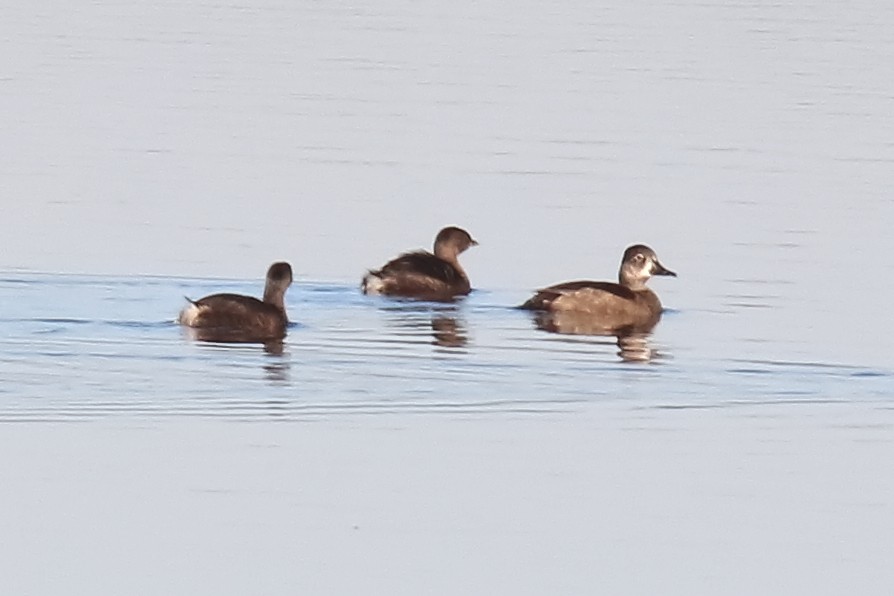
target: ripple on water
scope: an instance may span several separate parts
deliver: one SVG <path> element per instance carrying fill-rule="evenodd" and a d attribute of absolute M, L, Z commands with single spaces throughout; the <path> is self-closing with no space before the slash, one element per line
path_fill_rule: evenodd
<path fill-rule="evenodd" d="M 886 404 L 893 391 L 891 371 L 823 362 L 719 357 L 695 343 L 682 348 L 679 333 L 692 316 L 714 316 L 706 311 L 670 310 L 654 332 L 627 345 L 613 337 L 553 333 L 540 329 L 530 313 L 514 308 L 523 292 L 500 291 L 478 292 L 453 304 L 404 302 L 361 296 L 354 285 L 297 283 L 287 297 L 293 321 L 285 342 L 265 345 L 193 342 L 173 321 L 182 302 L 183 290 L 198 287 L 249 292 L 256 290 L 256 282 L 202 280 L 44 276 L 24 276 L 0 282 L 0 300 L 15 307 L 2 321 L 7 331 L 0 353 L 2 373 L 0 420 L 75 420 L 105 416 L 203 416 L 239 419 L 265 418 L 292 419 L 395 413 L 432 413 L 461 416 L 571 413 L 594 407 L 633 412 L 651 408 L 716 408 L 866 399 Z M 626 351 L 645 355 L 641 361 L 622 357 Z M 118 303 L 108 297 L 126 294 L 129 299 Z M 35 300 L 20 300 L 22 294 L 31 294 Z"/>

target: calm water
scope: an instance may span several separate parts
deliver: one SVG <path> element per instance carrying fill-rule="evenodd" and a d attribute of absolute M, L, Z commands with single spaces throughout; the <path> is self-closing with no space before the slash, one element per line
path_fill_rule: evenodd
<path fill-rule="evenodd" d="M 499 3 L 330 3 L 98 2 L 82 5 L 52 0 L 0 6 L 0 134 L 0 238 L 0 448 L 1 584 L 7 593 L 277 594 L 887 593 L 894 577 L 888 558 L 894 534 L 894 319 L 888 317 L 894 209 L 894 5 L 883 3 L 520 3 L 508 13 Z M 624 247 L 647 242 L 680 278 L 652 280 L 668 311 L 652 336 L 635 341 L 544 332 L 518 305 L 537 287 L 569 279 L 613 279 Z M 293 324 L 282 346 L 223 345 L 193 342 L 173 321 L 186 296 L 228 291 L 259 295 L 265 267 L 280 258 L 292 262 L 298 278 L 286 297 Z M 454 305 L 416 304 L 368 298 L 356 291 L 362 272 L 409 248 L 426 247 L 446 223 L 464 226 L 482 243 L 462 256 L 477 291 Z"/>
<path fill-rule="evenodd" d="M 669 310 L 652 336 L 620 346 L 618 338 L 548 333 L 538 328 L 531 313 L 513 308 L 528 295 L 523 291 L 478 291 L 456 304 L 416 303 L 361 296 L 356 285 L 296 283 L 286 296 L 293 323 L 285 343 L 270 346 L 195 342 L 173 322 L 186 294 L 198 297 L 218 290 L 259 295 L 260 282 L 251 281 L 19 274 L 0 278 L 0 301 L 6 304 L 3 399 L 0 416 L 7 421 L 96 418 L 111 414 L 176 416 L 192 414 L 219 417 L 297 420 L 343 413 L 396 413 L 439 412 L 456 414 L 574 412 L 596 406 L 641 412 L 665 408 L 715 408 L 845 402 L 873 408 L 889 408 L 894 390 L 894 370 L 886 368 L 807 360 L 735 357 L 715 353 L 711 335 L 712 313 Z M 655 286 L 677 282 L 653 279 Z"/>

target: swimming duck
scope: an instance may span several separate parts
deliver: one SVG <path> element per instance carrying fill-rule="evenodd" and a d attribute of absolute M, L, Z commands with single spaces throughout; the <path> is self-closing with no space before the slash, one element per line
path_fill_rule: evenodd
<path fill-rule="evenodd" d="M 179 324 L 195 329 L 196 338 L 209 341 L 236 342 L 250 342 L 282 339 L 286 334 L 288 320 L 285 309 L 284 296 L 293 279 L 291 266 L 285 262 L 278 262 L 271 265 L 267 272 L 263 300 L 243 295 L 223 293 L 211 295 L 195 301 L 188 299 L 190 303 L 181 312 L 178 319 Z"/>
<path fill-rule="evenodd" d="M 605 332 L 629 329 L 649 329 L 657 323 L 662 313 L 662 306 L 656 294 L 645 285 L 652 275 L 677 276 L 661 264 L 654 251 L 646 245 L 637 244 L 627 248 L 623 256 L 619 272 L 619 283 L 590 281 L 565 282 L 539 290 L 535 295 L 524 303 L 520 308 L 556 313 L 571 313 L 589 318 L 592 325 Z"/>
<path fill-rule="evenodd" d="M 458 255 L 478 243 L 463 229 L 451 226 L 441 230 L 436 237 L 434 243 L 434 254 L 424 251 L 407 252 L 388 262 L 380 270 L 371 270 L 364 276 L 361 286 L 363 294 L 397 296 L 425 300 L 446 301 L 458 296 L 468 294 L 471 290 L 470 282 L 464 270 L 458 262 Z"/>

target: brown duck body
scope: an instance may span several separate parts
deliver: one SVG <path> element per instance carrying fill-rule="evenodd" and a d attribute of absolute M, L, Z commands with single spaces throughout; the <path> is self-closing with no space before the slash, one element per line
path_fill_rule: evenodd
<path fill-rule="evenodd" d="M 599 331 L 608 333 L 620 330 L 650 330 L 660 319 L 663 308 L 657 295 L 645 285 L 652 275 L 677 275 L 661 265 L 652 249 L 643 245 L 633 245 L 625 251 L 619 272 L 619 283 L 592 281 L 578 281 L 561 283 L 540 290 L 523 304 L 522 308 L 563 315 L 572 322 L 572 327 L 587 327 L 595 332 Z"/>
<path fill-rule="evenodd" d="M 421 300 L 448 301 L 458 296 L 467 295 L 471 290 L 471 285 L 467 275 L 459 263 L 458 256 L 468 248 L 477 244 L 466 231 L 455 227 L 448 227 L 440 231 L 435 241 L 434 254 L 426 251 L 417 251 L 405 253 L 386 263 L 381 269 L 369 271 L 362 280 L 361 288 L 364 293 L 411 298 Z"/>
<path fill-rule="evenodd" d="M 573 321 L 586 323 L 593 331 L 603 331 L 608 332 L 625 328 L 642 329 L 654 327 L 660 319 L 662 306 L 656 294 L 648 288 L 634 290 L 616 283 L 591 281 L 576 281 L 559 284 L 540 290 L 521 306 L 526 309 L 551 312 Z"/>
<path fill-rule="evenodd" d="M 263 301 L 249 296 L 226 293 L 214 294 L 195 301 L 189 300 L 190 304 L 181 311 L 178 321 L 182 325 L 192 328 L 197 339 L 209 341 L 234 342 L 259 342 L 282 339 L 285 335 L 289 321 L 285 310 L 284 295 L 292 280 L 291 267 L 286 263 L 274 263 L 268 270 Z"/>
<path fill-rule="evenodd" d="M 463 270 L 452 263 L 425 251 L 420 251 L 404 254 L 390 261 L 377 271 L 371 271 L 364 279 L 364 293 L 409 297 L 428 300 L 448 300 L 456 296 L 465 295 L 471 291 L 470 282 Z"/>
<path fill-rule="evenodd" d="M 196 334 L 201 339 L 210 339 L 214 341 L 259 341 L 285 338 L 288 321 L 287 315 L 283 309 L 250 296 L 222 293 L 205 297 L 190 304 L 181 314 L 180 323 L 198 330 Z"/>

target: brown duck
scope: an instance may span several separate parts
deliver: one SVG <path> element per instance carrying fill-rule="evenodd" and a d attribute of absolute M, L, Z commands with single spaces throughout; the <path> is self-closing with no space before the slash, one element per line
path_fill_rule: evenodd
<path fill-rule="evenodd" d="M 178 319 L 179 324 L 195 329 L 196 338 L 208 341 L 235 342 L 261 342 L 285 338 L 288 321 L 285 308 L 284 296 L 293 279 L 291 266 L 285 262 L 276 262 L 269 267 L 266 278 L 263 301 L 250 296 L 222 293 L 208 296 L 195 301 L 188 299 L 190 303 L 181 312 Z"/>
<path fill-rule="evenodd" d="M 647 246 L 638 244 L 628 247 L 623 256 L 619 272 L 619 283 L 591 281 L 578 281 L 562 283 L 539 290 L 535 295 L 523 304 L 521 308 L 559 314 L 564 313 L 574 314 L 575 319 L 585 318 L 591 328 L 606 332 L 630 329 L 644 330 L 653 327 L 661 317 L 662 306 L 657 295 L 645 285 L 652 275 L 677 276 L 661 264 L 654 251 Z"/>
<path fill-rule="evenodd" d="M 466 230 L 451 226 L 441 230 L 435 238 L 433 254 L 426 251 L 418 251 L 405 253 L 388 262 L 380 270 L 370 270 L 363 278 L 361 288 L 364 294 L 404 297 L 423 300 L 446 301 L 469 293 L 471 289 L 469 278 L 459 263 L 458 256 L 470 247 L 478 244 Z"/>

